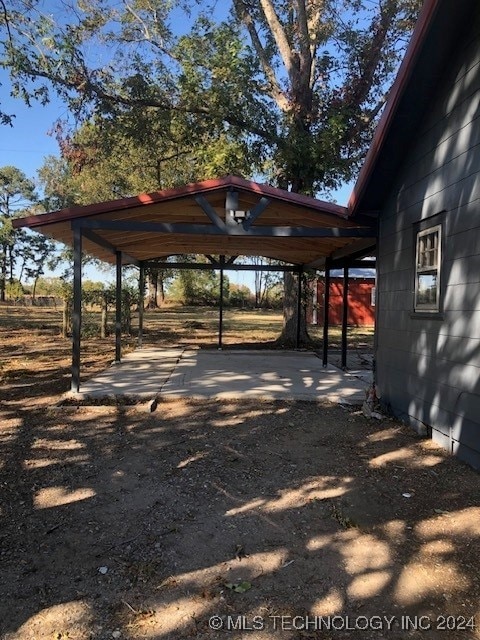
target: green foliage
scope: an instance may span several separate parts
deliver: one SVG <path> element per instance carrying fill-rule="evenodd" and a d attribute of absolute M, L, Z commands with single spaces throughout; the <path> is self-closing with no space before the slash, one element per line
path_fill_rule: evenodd
<path fill-rule="evenodd" d="M 23 231 L 20 236 L 21 240 L 17 245 L 17 253 L 22 262 L 20 271 L 21 275 L 25 274 L 26 279 L 33 281 L 32 296 L 34 300 L 37 292 L 38 279 L 44 274 L 45 267 L 55 268 L 57 260 L 54 254 L 55 247 L 55 243 L 42 234 L 27 232 Z"/>
<path fill-rule="evenodd" d="M 231 283 L 230 288 L 228 304 L 233 307 L 246 308 L 252 308 L 254 305 L 254 297 L 251 292 L 249 288 L 245 285 L 239 285 Z"/>
<path fill-rule="evenodd" d="M 18 301 L 22 299 L 24 294 L 25 294 L 25 290 L 21 283 L 16 278 L 12 281 L 7 283 L 5 292 L 8 299 L 14 301 Z"/>
<path fill-rule="evenodd" d="M 37 295 L 46 296 L 51 296 L 56 298 L 65 299 L 65 289 L 66 285 L 65 281 L 58 277 L 40 277 L 37 282 Z M 71 289 L 71 286 L 68 285 L 68 288 Z"/>
<path fill-rule="evenodd" d="M 220 289 L 220 273 L 209 270 L 182 270 L 172 283 L 168 291 L 168 296 L 170 300 L 189 306 L 214 306 L 218 305 Z M 229 295 L 230 283 L 228 277 L 224 275 L 223 295 L 225 304 L 229 304 Z"/>
<path fill-rule="evenodd" d="M 82 301 L 85 306 L 101 306 L 102 300 L 106 297 L 110 303 L 114 301 L 114 295 L 112 296 L 109 289 L 103 283 L 86 280 L 82 281 Z"/>
<path fill-rule="evenodd" d="M 335 186 L 343 179 L 351 177 L 361 160 L 390 83 L 422 0 L 335 0 L 331 2 L 268 0 L 253 3 L 246 0 L 233 0 L 215 11 L 206 0 L 193 4 L 179 0 L 146 2 L 138 0 L 121 5 L 99 0 L 70 4 L 53 0 L 46 15 L 38 4 L 12 0 L 3 16 L 4 43 L 0 58 L 11 73 L 13 93 L 29 103 L 34 99 L 47 102 L 54 90 L 85 125 L 76 138 L 61 132 L 62 152 L 68 163 L 67 180 L 73 180 L 71 193 L 78 199 L 97 190 L 97 199 L 105 199 L 107 193 L 125 194 L 231 171 L 252 175 L 262 173 L 285 188 L 310 193 Z M 94 67 L 90 51 L 102 48 L 101 64 Z M 94 164 L 101 169 L 105 184 L 95 180 Z"/>
<path fill-rule="evenodd" d="M 79 202 L 78 187 L 72 180 L 71 171 L 69 165 L 64 159 L 53 156 L 47 156 L 38 172 L 39 181 L 43 188 L 44 193 L 43 204 L 46 211 L 51 211 L 73 206 Z"/>
<path fill-rule="evenodd" d="M 7 217 L 12 217 L 14 213 L 24 209 L 36 200 L 35 189 L 33 182 L 27 178 L 23 172 L 14 166 L 5 166 L 0 169 L 0 215 Z"/>
<path fill-rule="evenodd" d="M 85 305 L 95 306 L 100 309 L 104 307 L 107 311 L 116 304 L 116 285 L 113 283 L 106 285 L 97 282 L 85 281 L 82 284 L 82 300 Z M 121 292 L 121 303 L 122 331 L 125 333 L 131 333 L 132 310 L 138 306 L 139 302 L 139 298 L 138 283 L 123 282 Z"/>

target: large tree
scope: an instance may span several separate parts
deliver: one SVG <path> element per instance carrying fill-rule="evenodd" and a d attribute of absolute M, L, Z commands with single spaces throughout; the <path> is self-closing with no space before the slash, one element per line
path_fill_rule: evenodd
<path fill-rule="evenodd" d="M 0 301 L 5 302 L 6 286 L 8 281 L 12 282 L 14 278 L 14 267 L 20 245 L 26 241 L 25 232 L 13 229 L 12 220 L 36 200 L 34 184 L 21 170 L 12 166 L 5 166 L 0 169 Z"/>
<path fill-rule="evenodd" d="M 421 0 L 231 0 L 216 10 L 205 1 L 125 0 L 118 4 L 105 0 L 79 1 L 69 8 L 68 0 L 49 3 L 51 14 L 42 14 L 35 0 L 11 0 L 3 13 L 3 63 L 11 72 L 14 92 L 28 101 L 34 97 L 47 102 L 53 88 L 79 118 L 99 117 L 114 120 L 142 109 L 155 109 L 165 121 L 164 135 L 175 140 L 178 131 L 169 124 L 179 120 L 185 123 L 192 140 L 198 141 L 209 131 L 236 141 L 255 161 L 255 171 L 281 187 L 313 195 L 332 188 L 355 174 L 370 139 L 373 125 L 385 101 L 387 89 L 414 22 Z M 287 313 L 287 338 L 292 337 L 295 324 Z"/>

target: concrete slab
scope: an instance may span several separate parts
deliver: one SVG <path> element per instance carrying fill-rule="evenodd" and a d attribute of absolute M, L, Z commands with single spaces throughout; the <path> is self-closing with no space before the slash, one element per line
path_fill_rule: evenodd
<path fill-rule="evenodd" d="M 198 398 L 240 398 L 245 397 L 297 399 L 316 401 L 320 399 L 361 405 L 365 398 L 366 382 L 331 365 L 324 370 L 321 360 L 311 352 L 250 350 L 240 351 L 224 351 L 176 348 L 170 349 L 142 348 L 126 355 L 120 363 L 114 364 L 99 375 L 83 383 L 80 396 L 84 398 L 103 398 L 123 396 L 129 398 L 183 397 Z"/>
<path fill-rule="evenodd" d="M 97 376 L 81 384 L 81 397 L 102 398 L 122 396 L 129 398 L 154 398 L 168 379 L 182 355 L 184 348 L 163 349 L 153 348 L 141 348 L 125 355 L 120 363 L 114 363 L 107 369 Z"/>
<path fill-rule="evenodd" d="M 162 397 L 205 397 L 226 398 L 256 397 L 312 400 L 325 399 L 335 402 L 361 404 L 364 400 L 367 383 L 333 366 L 323 368 L 321 360 L 312 352 L 282 351 L 234 351 L 190 350 L 184 352 L 181 359 L 169 379 L 162 388 L 161 393 Z"/>

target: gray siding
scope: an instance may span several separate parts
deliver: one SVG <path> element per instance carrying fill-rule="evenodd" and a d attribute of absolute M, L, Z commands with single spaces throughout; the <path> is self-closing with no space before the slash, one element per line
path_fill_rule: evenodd
<path fill-rule="evenodd" d="M 480 136 L 480 12 L 471 32 L 445 71 L 444 83 L 426 116 L 380 216 L 378 259 L 376 382 L 381 401 L 398 416 L 415 427 L 431 429 L 433 439 L 480 469 Z M 415 225 L 433 216 L 431 224 L 442 223 L 441 314 L 427 316 L 413 313 L 414 295 Z"/>

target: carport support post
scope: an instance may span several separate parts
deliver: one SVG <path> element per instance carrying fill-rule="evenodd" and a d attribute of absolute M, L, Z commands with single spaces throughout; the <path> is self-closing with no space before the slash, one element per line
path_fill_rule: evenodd
<path fill-rule="evenodd" d="M 218 349 L 221 350 L 223 345 L 223 305 L 224 301 L 223 294 L 224 278 L 224 274 L 225 256 L 221 254 L 220 259 L 220 281 L 219 304 L 219 324 L 218 345 Z"/>
<path fill-rule="evenodd" d="M 144 311 L 145 282 L 145 269 L 143 263 L 140 263 L 139 270 L 139 296 L 138 311 L 139 315 L 138 326 L 138 346 L 142 348 L 143 342 Z"/>
<path fill-rule="evenodd" d="M 328 363 L 329 333 L 329 305 L 330 283 L 330 268 L 329 261 L 327 258 L 325 265 L 324 290 L 323 315 L 323 367 L 327 367 Z"/>
<path fill-rule="evenodd" d="M 116 251 L 116 310 L 115 333 L 115 362 L 121 362 L 121 341 L 122 319 L 122 254 L 120 251 Z"/>
<path fill-rule="evenodd" d="M 298 349 L 300 345 L 301 323 L 301 317 L 302 295 L 302 278 L 303 270 L 301 267 L 298 272 L 297 295 L 297 311 L 296 316 L 297 314 L 296 333 L 296 348 Z"/>
<path fill-rule="evenodd" d="M 347 336 L 348 314 L 348 296 L 349 274 L 348 262 L 344 267 L 343 280 L 343 289 L 342 312 L 342 325 L 341 348 L 341 365 L 342 369 L 346 369 L 347 363 Z"/>
<path fill-rule="evenodd" d="M 77 394 L 80 390 L 80 358 L 81 336 L 81 324 L 82 272 L 82 232 L 80 227 L 73 227 L 74 268 L 73 295 L 72 339 L 72 370 L 71 391 Z"/>

